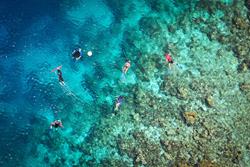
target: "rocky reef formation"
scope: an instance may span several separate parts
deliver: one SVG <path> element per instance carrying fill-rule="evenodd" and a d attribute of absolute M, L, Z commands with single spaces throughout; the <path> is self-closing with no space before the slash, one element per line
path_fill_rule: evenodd
<path fill-rule="evenodd" d="M 249 76 L 249 21 L 247 15 L 247 9 L 243 2 L 237 1 L 228 4 L 218 1 L 208 4 L 203 1 L 198 1 L 191 6 L 189 12 L 181 13 L 176 19 L 176 23 L 163 17 L 172 10 L 159 1 L 146 1 L 153 12 L 139 19 L 138 26 L 127 31 L 124 36 L 124 49 L 128 58 L 132 60 L 135 73 L 138 79 L 136 84 L 128 86 L 123 91 L 129 91 L 126 102 L 117 115 L 101 121 L 84 145 L 84 147 L 92 158 L 83 162 L 95 166 L 106 166 L 148 166 L 200 166 L 204 167 L 227 166 L 246 166 L 248 163 L 250 137 L 247 131 L 250 126 L 247 120 L 249 116 L 249 83 L 245 81 Z M 164 52 L 171 52 L 176 63 L 171 71 L 164 61 Z M 161 17 L 157 16 L 157 12 L 162 13 Z M 102 152 L 106 152 L 101 156 L 96 156 Z M 178 11 L 178 4 L 173 11 Z"/>
<path fill-rule="evenodd" d="M 50 160 L 51 155 L 44 157 L 44 161 L 54 167 L 58 164 L 65 165 L 65 159 L 73 166 L 118 166 L 163 167 L 167 166 L 186 167 L 192 166 L 209 167 L 223 166 L 228 167 L 249 166 L 250 138 L 249 128 L 250 112 L 250 86 L 249 82 L 250 74 L 249 68 L 250 64 L 249 44 L 250 30 L 248 11 L 249 3 L 242 1 L 212 1 L 197 0 L 191 3 L 182 0 L 176 1 L 163 1 L 145 0 L 143 15 L 134 17 L 127 13 L 131 10 L 134 14 L 142 3 L 118 1 L 107 1 L 108 6 L 117 14 L 116 22 L 124 25 L 118 30 L 125 29 L 121 46 L 122 56 L 131 60 L 132 64 L 131 69 L 127 74 L 128 80 L 130 75 L 136 75 L 136 83 L 117 83 L 120 88 L 113 92 L 111 87 L 105 89 L 107 96 L 109 92 L 126 94 L 124 102 L 116 115 L 112 114 L 111 106 L 107 103 L 99 104 L 98 107 L 103 108 L 105 117 L 95 126 L 91 128 L 87 136 L 78 143 L 74 138 L 60 137 L 50 145 L 51 149 L 59 148 L 61 143 L 66 143 L 70 150 L 70 158 L 62 155 Z M 169 69 L 164 57 L 164 53 L 171 53 L 175 64 Z M 98 84 L 89 82 L 84 84 L 90 92 Z M 70 132 L 81 138 L 81 127 Z M 42 143 L 49 143 L 49 138 L 41 138 Z M 136 24 L 129 24 L 132 19 Z M 83 104 L 90 108 L 87 104 Z"/>

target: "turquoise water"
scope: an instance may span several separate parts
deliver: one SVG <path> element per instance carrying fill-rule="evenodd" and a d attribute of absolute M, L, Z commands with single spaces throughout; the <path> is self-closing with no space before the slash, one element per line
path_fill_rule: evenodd
<path fill-rule="evenodd" d="M 132 1 L 98 0 L 89 1 L 85 0 L 40 1 L 28 0 L 24 1 L 17 0 L 10 2 L 0 1 L 0 86 L 0 127 L 1 131 L 0 148 L 0 166 L 13 166 L 37 167 L 52 166 L 186 166 L 250 166 L 249 156 L 250 138 L 249 131 L 250 69 L 249 46 L 249 5 L 247 1 L 222 0 L 218 1 L 148 0 Z M 78 61 L 71 60 L 71 52 L 77 47 L 83 48 L 83 58 Z M 63 86 L 59 84 L 57 75 L 50 71 L 60 65 L 65 82 Z M 176 63 L 170 70 L 164 59 L 164 53 L 170 53 Z M 114 114 L 114 106 L 116 98 L 121 95 L 125 98 L 118 112 Z M 64 128 L 50 130 L 50 122 L 61 119 Z M 124 78 L 122 68 L 127 59 L 131 60 L 131 67 Z M 91 57 L 86 56 L 88 51 L 94 52 Z"/>

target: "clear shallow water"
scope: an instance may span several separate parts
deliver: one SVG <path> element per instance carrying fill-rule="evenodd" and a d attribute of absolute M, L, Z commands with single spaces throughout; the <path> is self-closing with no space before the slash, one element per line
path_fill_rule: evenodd
<path fill-rule="evenodd" d="M 203 25 L 192 24 L 191 21 L 201 17 L 203 21 L 215 20 L 219 23 L 216 27 L 224 34 L 229 35 L 229 29 L 224 23 L 219 21 L 225 14 L 219 10 L 212 14 L 208 12 L 198 11 L 194 13 L 196 0 L 191 2 L 177 1 L 131 1 L 99 0 L 89 1 L 85 0 L 41 1 L 28 0 L 24 1 L 17 0 L 10 2 L 0 1 L 0 104 L 0 123 L 1 137 L 0 166 L 57 166 L 61 164 L 68 166 L 83 164 L 87 162 L 94 165 L 109 156 L 115 159 L 120 156 L 124 159 L 128 166 L 132 166 L 133 158 L 124 156 L 116 150 L 117 138 L 113 139 L 114 136 L 124 135 L 124 140 L 138 129 L 145 132 L 150 141 L 159 142 L 164 130 L 150 125 L 147 115 L 142 116 L 135 111 L 140 104 L 136 103 L 137 89 L 142 89 L 145 94 L 150 91 L 151 95 L 143 95 L 141 103 L 151 103 L 154 99 L 147 101 L 149 96 L 153 96 L 176 106 L 180 104 L 188 106 L 190 104 L 181 101 L 171 95 L 171 90 L 162 90 L 162 79 L 167 76 L 167 80 L 176 79 L 171 77 L 175 72 L 162 69 L 163 60 L 158 57 L 164 54 L 164 49 L 169 43 L 172 52 L 176 55 L 175 60 L 179 63 L 177 67 L 178 75 L 183 80 L 191 82 L 202 77 L 211 79 L 212 83 L 217 83 L 217 76 L 225 77 L 225 81 L 217 84 L 213 87 L 224 85 L 234 91 L 224 91 L 230 96 L 240 94 L 235 85 L 237 81 L 231 81 L 231 87 L 223 70 L 236 74 L 238 62 L 231 49 L 222 53 L 228 56 L 223 57 L 223 61 L 218 60 L 217 53 L 219 49 L 226 49 L 218 41 L 210 39 L 202 30 L 209 22 Z M 174 114 L 166 116 L 166 122 L 170 121 L 168 128 L 184 127 L 183 137 L 192 131 L 191 127 L 183 126 L 183 120 L 176 118 L 177 110 L 175 114 L 167 109 L 164 113 Z M 115 98 L 120 95 L 125 95 L 127 99 L 124 112 L 117 117 L 111 118 Z M 230 106 L 227 98 L 220 100 L 223 93 L 216 90 L 213 95 L 221 105 L 216 110 L 225 110 L 233 113 L 237 105 Z M 89 50 L 93 51 L 93 57 L 84 56 L 78 63 L 72 60 L 70 54 L 73 49 L 79 46 L 83 48 L 85 54 Z M 128 56 L 133 63 L 125 82 L 121 81 L 121 68 Z M 59 65 L 63 65 L 62 70 L 66 85 L 62 87 L 58 82 L 57 76 L 50 71 Z M 203 110 L 207 112 L 214 112 L 201 101 L 191 101 L 191 108 L 195 110 Z M 65 126 L 62 130 L 54 131 L 49 130 L 50 122 L 60 118 Z M 144 118 L 139 125 L 129 119 L 140 119 L 140 116 Z M 185 16 L 185 12 L 190 12 L 190 16 L 180 20 L 178 16 Z M 240 96 L 242 103 L 244 107 L 246 102 L 244 98 Z M 223 1 L 225 5 L 230 5 L 232 1 Z M 103 128 L 97 125 L 102 124 L 106 125 Z M 133 86 L 137 87 L 132 92 Z M 154 113 L 153 118 L 158 116 Z M 179 140 L 178 134 L 175 139 Z"/>

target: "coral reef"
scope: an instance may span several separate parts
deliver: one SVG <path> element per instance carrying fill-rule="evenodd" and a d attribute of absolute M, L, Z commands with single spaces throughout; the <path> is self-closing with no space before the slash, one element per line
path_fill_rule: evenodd
<path fill-rule="evenodd" d="M 191 111 L 192 112 L 185 112 L 183 113 L 183 117 L 184 117 L 187 124 L 194 124 L 197 116 L 196 113 Z"/>
<path fill-rule="evenodd" d="M 104 4 L 113 12 L 114 20 L 109 28 L 98 26 L 98 20 L 87 19 L 81 28 L 89 27 L 79 31 L 75 41 L 72 39 L 71 43 L 79 43 L 86 46 L 93 45 L 93 56 L 84 59 L 72 65 L 66 65 L 65 76 L 73 89 L 57 87 L 52 81 L 44 83 L 40 76 L 44 76 L 41 69 L 27 74 L 25 82 L 27 86 L 23 97 L 36 112 L 41 111 L 30 121 L 37 126 L 26 128 L 33 133 L 27 139 L 37 142 L 26 149 L 32 154 L 26 161 L 27 166 L 33 166 L 31 162 L 36 161 L 41 166 L 86 166 L 129 167 L 133 166 L 144 167 L 164 167 L 168 166 L 185 167 L 193 166 L 208 167 L 228 167 L 249 166 L 250 148 L 250 113 L 250 81 L 250 47 L 249 1 L 215 1 L 197 0 L 193 1 L 175 0 L 155 0 L 133 1 L 104 0 Z M 54 118 L 62 119 L 65 128 L 57 130 L 48 130 L 47 124 Z M 8 97 L 6 92 L 11 91 L 16 96 L 14 83 L 9 87 L 2 87 L 0 97 L 7 101 L 13 99 L 10 93 Z M 114 106 L 116 97 L 121 95 L 125 97 L 118 111 L 114 113 Z M 131 60 L 131 67 L 126 75 L 121 73 L 121 69 L 126 59 Z M 170 53 L 174 62 L 170 69 L 164 57 L 164 53 Z M 95 35 L 91 34 L 85 35 L 92 26 Z M 70 1 L 64 1 L 63 5 L 64 9 Z M 41 68 L 48 68 L 48 64 L 43 64 Z M 5 115 L 0 111 L 3 122 Z M 0 77 L 4 74 L 0 69 Z M 17 78 L 18 74 L 14 74 L 13 78 Z M 75 80 L 70 81 L 74 74 Z M 7 158 L 1 159 L 0 164 Z M 27 133 L 20 136 L 27 137 Z M 104 31 L 98 32 L 99 28 Z"/>
<path fill-rule="evenodd" d="M 250 154 L 244 150 L 248 148 L 249 134 L 242 132 L 249 124 L 240 127 L 238 120 L 244 117 L 249 107 L 249 84 L 243 81 L 249 76 L 248 66 L 249 52 L 248 44 L 249 30 L 249 21 L 246 17 L 246 9 L 240 10 L 244 3 L 240 2 L 230 3 L 223 2 L 203 3 L 206 1 L 198 1 L 194 4 L 195 12 L 178 12 L 178 5 L 174 5 L 174 11 L 180 15 L 175 16 L 177 21 L 170 25 L 166 26 L 170 20 L 155 15 L 158 11 L 163 16 L 169 12 L 169 4 L 159 1 L 147 1 L 146 2 L 155 14 L 150 13 L 138 20 L 138 26 L 130 29 L 124 34 L 124 43 L 123 48 L 126 52 L 126 56 L 134 62 L 135 67 L 134 71 L 138 79 L 137 83 L 121 90 L 130 92 L 126 97 L 126 104 L 122 107 L 122 111 L 114 117 L 107 118 L 100 124 L 91 137 L 95 141 L 87 141 L 87 147 L 92 150 L 91 156 L 95 157 L 100 148 L 108 147 L 109 150 L 104 159 L 111 164 L 133 166 L 234 166 L 248 166 L 249 160 L 245 157 Z M 169 70 L 164 61 L 164 52 L 170 52 L 176 62 L 173 70 Z M 239 134 L 243 136 L 242 140 L 237 140 Z M 110 154 L 113 150 L 117 154 Z M 135 58 L 135 53 L 139 55 Z M 122 161 L 116 161 L 117 158 Z"/>

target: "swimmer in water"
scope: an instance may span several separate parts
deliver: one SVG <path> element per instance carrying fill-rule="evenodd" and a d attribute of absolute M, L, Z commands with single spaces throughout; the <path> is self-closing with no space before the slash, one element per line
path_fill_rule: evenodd
<path fill-rule="evenodd" d="M 167 64 L 168 62 L 169 69 L 171 69 L 174 64 L 173 60 L 170 54 L 168 52 L 166 55 L 165 53 L 165 57 Z"/>
<path fill-rule="evenodd" d="M 116 100 L 115 108 L 114 111 L 118 111 L 121 104 L 122 104 L 123 100 L 123 96 L 119 96 Z"/>
<path fill-rule="evenodd" d="M 62 71 L 61 70 L 62 66 L 60 66 L 55 69 L 57 72 L 59 82 L 61 85 L 65 85 L 64 80 L 62 76 Z M 52 71 L 53 71 L 53 70 L 52 69 Z"/>
<path fill-rule="evenodd" d="M 63 124 L 62 124 L 61 120 L 56 120 L 50 124 L 50 129 L 54 128 L 53 127 L 57 130 L 57 128 L 60 128 L 58 127 L 63 128 Z"/>
<path fill-rule="evenodd" d="M 62 76 L 62 73 L 60 69 L 58 69 L 57 72 L 58 78 L 60 83 L 64 85 L 64 83 L 65 85 L 64 80 Z"/>
<path fill-rule="evenodd" d="M 72 58 L 76 60 L 79 60 L 82 56 L 82 52 L 81 48 L 77 48 L 79 49 L 75 49 L 72 53 Z"/>
<path fill-rule="evenodd" d="M 131 65 L 131 61 L 129 60 L 127 60 L 123 67 L 122 71 L 125 75 L 126 74 Z"/>

